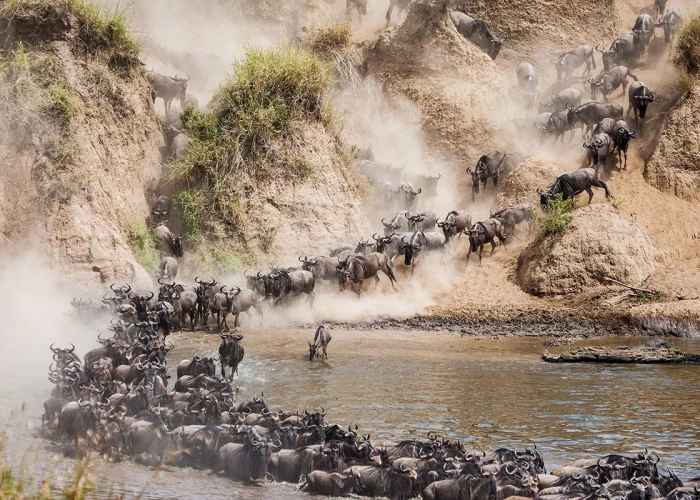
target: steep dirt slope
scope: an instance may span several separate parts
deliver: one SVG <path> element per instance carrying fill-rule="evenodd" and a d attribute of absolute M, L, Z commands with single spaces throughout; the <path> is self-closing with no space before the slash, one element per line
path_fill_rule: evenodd
<path fill-rule="evenodd" d="M 368 71 L 380 81 L 389 95 L 405 97 L 416 104 L 423 116 L 423 127 L 428 137 L 428 147 L 437 155 L 449 158 L 455 168 L 462 172 L 466 165 L 472 165 L 483 151 L 488 149 L 502 126 L 499 118 L 492 113 L 505 98 L 502 82 L 491 59 L 456 32 L 447 14 L 448 0 L 420 0 L 412 4 L 405 23 L 384 32 L 368 53 L 366 66 Z"/>
<path fill-rule="evenodd" d="M 160 173 L 160 149 L 162 136 L 152 108 L 149 86 L 140 70 L 110 67 L 114 61 L 102 57 L 102 49 L 86 50 L 84 13 L 76 11 L 70 2 L 53 4 L 24 2 L 11 18 L 0 19 L 0 35 L 6 50 L 17 51 L 19 41 L 25 45 L 27 70 L 25 78 L 37 82 L 33 112 L 39 115 L 28 135 L 20 135 L 23 123 L 14 124 L 18 135 L 11 140 L 3 171 L 4 183 L 0 211 L 9 252 L 27 246 L 27 236 L 73 281 L 91 285 L 126 279 L 135 284 L 150 284 L 150 279 L 134 258 L 123 234 L 131 220 L 142 220 L 148 212 L 145 194 L 158 180 Z M 12 189 L 18 184 L 25 188 L 20 191 Z"/>

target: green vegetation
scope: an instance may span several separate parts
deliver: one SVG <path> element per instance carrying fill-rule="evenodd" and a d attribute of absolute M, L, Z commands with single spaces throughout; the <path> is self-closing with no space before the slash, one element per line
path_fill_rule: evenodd
<path fill-rule="evenodd" d="M 696 15 L 684 24 L 677 35 L 674 62 L 680 69 L 688 75 L 693 76 L 697 75 L 700 71 L 700 16 Z"/>
<path fill-rule="evenodd" d="M 349 21 L 344 23 L 331 23 L 320 26 L 314 29 L 309 38 L 308 43 L 308 47 L 314 52 L 322 54 L 345 49 L 352 43 L 352 30 Z"/>
<path fill-rule="evenodd" d="M 242 236 L 243 213 L 242 200 L 248 186 L 275 180 L 292 182 L 304 179 L 313 173 L 314 167 L 296 151 L 294 138 L 300 131 L 300 125 L 310 120 L 327 123 L 330 119 L 324 104 L 324 95 L 330 83 L 330 67 L 313 53 L 288 48 L 274 50 L 249 49 L 244 59 L 234 64 L 232 77 L 225 81 L 215 95 L 209 112 L 190 109 L 181 115 L 183 127 L 192 140 L 189 150 L 171 165 L 169 179 L 180 191 L 173 197 L 175 205 L 184 218 L 189 240 L 204 242 L 203 233 L 212 233 Z M 224 266 L 229 265 L 223 256 L 219 261 Z"/>
<path fill-rule="evenodd" d="M 48 102 L 45 108 L 46 112 L 50 114 L 65 125 L 69 124 L 71 120 L 75 117 L 78 111 L 78 107 L 70 93 L 66 88 L 59 84 L 52 84 L 48 90 Z"/>
<path fill-rule="evenodd" d="M 73 40 L 84 53 L 102 58 L 112 69 L 129 73 L 140 66 L 139 58 L 140 47 L 130 36 L 124 17 L 119 13 L 107 16 L 93 3 L 87 0 L 5 0 L 0 6 L 0 19 L 22 18 L 24 22 L 33 21 L 37 27 L 42 26 L 39 36 L 45 36 L 52 30 L 66 30 L 63 20 L 69 17 L 75 18 L 75 23 L 68 23 L 77 27 L 77 35 Z"/>
<path fill-rule="evenodd" d="M 560 193 L 549 200 L 547 205 L 544 209 L 542 214 L 538 214 L 536 218 L 538 225 L 538 232 L 540 236 L 544 236 L 560 232 L 574 220 L 574 206 L 573 199 L 563 200 Z"/>
<path fill-rule="evenodd" d="M 147 270 L 152 273 L 159 267 L 160 260 L 152 230 L 148 228 L 142 221 L 132 219 L 127 222 L 125 226 L 124 233 L 128 243 L 133 252 L 135 259 Z"/>

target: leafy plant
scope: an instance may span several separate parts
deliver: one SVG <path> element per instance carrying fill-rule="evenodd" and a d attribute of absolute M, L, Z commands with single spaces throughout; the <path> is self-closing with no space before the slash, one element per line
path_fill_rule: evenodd
<path fill-rule="evenodd" d="M 617 211 L 625 202 L 625 200 L 623 199 L 612 196 L 609 201 L 612 207 L 613 206 Z"/>
<path fill-rule="evenodd" d="M 48 102 L 44 109 L 63 124 L 68 125 L 78 112 L 78 108 L 73 97 L 67 89 L 61 85 L 57 84 L 52 84 L 48 90 Z"/>
<path fill-rule="evenodd" d="M 538 232 L 540 236 L 544 236 L 560 232 L 574 220 L 574 204 L 573 199 L 564 200 L 560 193 L 548 200 L 547 206 L 544 208 L 542 213 L 537 215 L 536 219 L 538 224 Z"/>

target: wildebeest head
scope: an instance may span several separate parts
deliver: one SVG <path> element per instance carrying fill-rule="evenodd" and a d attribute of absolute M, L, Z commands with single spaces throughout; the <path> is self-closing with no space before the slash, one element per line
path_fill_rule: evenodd
<path fill-rule="evenodd" d="M 252 290 L 259 296 L 265 296 L 265 277 L 259 272 L 255 275 L 247 275 L 248 270 L 244 271 L 244 276 L 246 279 L 246 285 L 248 289 Z"/>
<path fill-rule="evenodd" d="M 634 130 L 630 131 L 622 127 L 620 127 L 617 131 L 618 135 L 625 143 L 632 139 L 636 138 L 636 131 Z"/>
<path fill-rule="evenodd" d="M 179 98 L 181 101 L 186 99 L 186 95 L 188 83 L 190 79 L 190 77 L 184 78 L 179 78 L 176 74 L 174 78 L 173 76 L 173 80 L 179 83 L 180 87 Z"/>
<path fill-rule="evenodd" d="M 308 257 L 304 256 L 303 261 L 300 255 L 298 259 L 302 264 L 302 269 L 306 271 L 311 271 L 312 267 L 317 264 L 317 259 L 309 259 Z"/>
<path fill-rule="evenodd" d="M 610 71 L 614 59 L 617 55 L 617 50 L 614 45 L 610 49 L 606 49 L 602 50 L 598 48 L 600 46 L 596 45 L 596 50 L 601 53 L 604 67 L 605 71 Z"/>
<path fill-rule="evenodd" d="M 184 255 L 183 238 L 182 233 L 176 236 L 172 233 L 170 240 L 171 248 L 173 252 L 176 257 L 181 257 Z"/>
<path fill-rule="evenodd" d="M 414 187 L 409 183 L 401 183 L 401 189 L 404 193 L 405 198 L 407 207 L 413 206 L 416 200 L 416 196 L 422 192 L 422 189 L 420 188 L 416 191 Z"/>
<path fill-rule="evenodd" d="M 417 258 L 417 254 L 422 250 L 422 243 L 416 235 L 420 233 L 415 233 L 410 239 L 409 241 L 406 241 L 406 236 L 402 237 L 402 244 L 404 252 L 404 258 L 405 265 L 410 265 Z"/>
<path fill-rule="evenodd" d="M 599 96 L 603 82 L 602 78 L 596 81 L 591 78 L 592 79 L 588 79 L 588 83 L 590 84 L 591 94 L 591 100 L 597 100 Z"/>
<path fill-rule="evenodd" d="M 376 248 L 376 252 L 383 253 L 385 249 L 387 244 L 391 242 L 391 237 L 394 233 L 381 237 L 375 232 L 372 237 L 375 241 Z"/>
<path fill-rule="evenodd" d="M 371 246 L 374 245 L 368 241 L 370 240 L 365 240 L 361 239 L 358 243 L 354 251 L 356 253 L 361 253 L 366 254 L 370 252 L 371 250 Z"/>
<path fill-rule="evenodd" d="M 644 119 L 646 116 L 647 107 L 649 103 L 654 102 L 655 98 L 655 93 L 649 90 L 645 87 L 643 87 L 638 95 L 634 95 L 633 97 L 636 103 L 636 106 L 639 110 L 640 114 L 640 118 Z"/>
<path fill-rule="evenodd" d="M 318 355 L 318 349 L 315 343 L 309 343 L 309 359 L 310 361 L 315 359 Z"/>
<path fill-rule="evenodd" d="M 537 192 L 540 196 L 540 202 L 543 207 L 547 206 L 549 201 L 552 197 L 553 196 L 549 193 L 544 192 L 541 188 L 537 188 Z"/>
<path fill-rule="evenodd" d="M 145 320 L 147 316 L 147 302 L 154 297 L 154 293 L 149 291 L 150 295 L 138 295 L 132 292 L 128 296 L 131 303 L 134 307 L 139 320 Z"/>
<path fill-rule="evenodd" d="M 479 193 L 480 188 L 479 183 L 479 175 L 477 171 L 473 171 L 470 167 L 466 169 L 466 172 L 471 175 L 472 181 L 472 188 L 475 193 Z"/>

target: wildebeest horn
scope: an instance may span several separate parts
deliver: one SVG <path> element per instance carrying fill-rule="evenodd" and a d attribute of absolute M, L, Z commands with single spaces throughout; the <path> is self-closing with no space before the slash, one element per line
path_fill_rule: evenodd
<path fill-rule="evenodd" d="M 149 300 L 153 298 L 154 297 L 154 293 L 152 292 L 150 292 L 150 297 L 145 298 L 145 300 Z"/>
<path fill-rule="evenodd" d="M 225 293 L 224 290 L 224 288 L 228 287 L 226 285 L 222 285 L 224 286 L 220 287 L 220 292 Z"/>
<path fill-rule="evenodd" d="M 507 474 L 512 475 L 516 472 L 517 468 L 517 467 L 513 462 L 506 464 L 505 471 Z M 509 466 L 512 465 L 513 467 L 512 471 L 509 470 Z"/>
<path fill-rule="evenodd" d="M 54 352 L 55 353 L 57 353 L 61 350 L 58 348 L 54 348 L 54 346 L 53 342 L 50 346 L 50 350 Z"/>
<path fill-rule="evenodd" d="M 472 172 L 471 167 L 468 167 L 466 170 L 467 173 L 471 174 Z"/>
<path fill-rule="evenodd" d="M 599 44 L 597 44 L 595 48 L 598 51 L 602 53 L 605 51 L 599 49 L 598 46 L 599 48 Z"/>
<path fill-rule="evenodd" d="M 537 188 L 536 192 L 541 195 L 545 194 L 544 193 L 544 192 L 541 188 Z"/>

